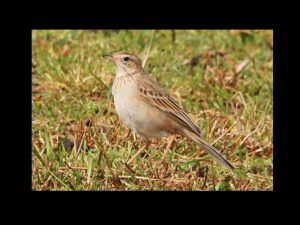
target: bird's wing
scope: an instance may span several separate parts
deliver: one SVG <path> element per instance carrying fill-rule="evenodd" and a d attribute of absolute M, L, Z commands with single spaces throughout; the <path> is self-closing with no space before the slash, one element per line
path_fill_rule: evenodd
<path fill-rule="evenodd" d="M 164 92 L 160 86 L 151 79 L 149 75 L 145 75 L 138 80 L 139 96 L 140 99 L 163 113 L 191 132 L 195 133 L 201 137 L 203 135 L 199 128 L 195 124 L 188 116 L 180 106 L 166 94 Z"/>

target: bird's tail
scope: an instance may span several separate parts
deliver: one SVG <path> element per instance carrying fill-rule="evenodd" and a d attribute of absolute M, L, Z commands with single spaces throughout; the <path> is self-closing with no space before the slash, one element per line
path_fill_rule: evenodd
<path fill-rule="evenodd" d="M 215 159 L 219 163 L 225 167 L 231 170 L 235 169 L 234 168 L 218 151 L 218 150 L 203 140 L 202 141 L 201 137 L 189 131 L 185 130 L 185 136 L 193 140 L 199 145 Z"/>

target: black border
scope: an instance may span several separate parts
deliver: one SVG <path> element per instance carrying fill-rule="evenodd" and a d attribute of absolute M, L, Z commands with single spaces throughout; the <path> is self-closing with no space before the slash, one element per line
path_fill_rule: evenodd
<path fill-rule="evenodd" d="M 292 92 L 286 74 L 293 74 L 292 70 L 283 72 L 283 69 L 292 68 L 288 60 L 288 55 L 285 46 L 289 45 L 286 34 L 287 30 L 284 27 L 284 22 L 277 18 L 266 16 L 259 16 L 255 17 L 245 16 L 239 17 L 234 15 L 232 16 L 205 17 L 205 18 L 193 15 L 178 16 L 154 15 L 150 18 L 146 16 L 132 17 L 127 15 L 127 17 L 117 17 L 111 18 L 106 16 L 101 18 L 78 18 L 75 16 L 37 16 L 31 16 L 31 21 L 21 28 L 17 37 L 16 45 L 18 53 L 15 59 L 19 60 L 20 67 L 11 67 L 18 70 L 18 85 L 16 88 L 19 94 L 15 99 L 14 103 L 16 107 L 14 118 L 21 120 L 15 126 L 18 130 L 20 136 L 17 142 L 20 146 L 16 150 L 18 157 L 17 163 L 19 167 L 16 172 L 17 188 L 26 191 L 31 191 L 31 67 L 31 29 L 38 29 L 120 29 L 184 29 L 250 29 L 274 29 L 274 192 L 288 189 L 287 185 L 291 185 L 292 176 L 289 172 L 291 165 L 291 156 L 288 152 L 292 149 L 292 143 L 289 134 L 286 119 L 291 119 L 290 114 L 287 113 L 288 98 L 284 95 Z M 29 74 L 24 75 L 25 71 Z"/>

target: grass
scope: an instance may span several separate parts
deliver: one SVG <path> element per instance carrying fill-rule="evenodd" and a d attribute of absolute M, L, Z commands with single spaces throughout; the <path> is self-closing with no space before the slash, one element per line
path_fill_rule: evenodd
<path fill-rule="evenodd" d="M 32 35 L 32 190 L 229 190 L 273 190 L 273 32 L 269 30 L 238 31 L 234 30 L 178 30 L 174 31 L 166 30 L 153 31 L 149 30 L 132 31 L 126 30 L 64 30 L 54 31 L 33 30 Z M 144 69 L 153 76 L 175 100 L 181 104 L 192 118 L 205 133 L 204 139 L 217 147 L 236 168 L 232 173 L 219 165 L 190 140 L 177 136 L 172 145 L 165 164 L 158 164 L 167 143 L 166 139 L 154 141 L 150 147 L 128 167 L 124 164 L 144 143 L 139 137 L 133 138 L 132 133 L 128 138 L 124 138 L 128 131 L 119 121 L 114 109 L 111 93 L 111 87 L 114 77 L 114 65 L 101 58 L 101 54 L 126 51 L 136 54 L 143 60 L 149 52 Z"/>

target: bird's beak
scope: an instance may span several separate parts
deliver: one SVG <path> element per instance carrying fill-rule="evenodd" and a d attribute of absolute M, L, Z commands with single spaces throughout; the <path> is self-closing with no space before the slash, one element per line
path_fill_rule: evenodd
<path fill-rule="evenodd" d="M 105 54 L 107 55 L 102 55 L 103 58 L 108 59 L 113 61 L 114 59 L 112 55 L 111 55 Z"/>

